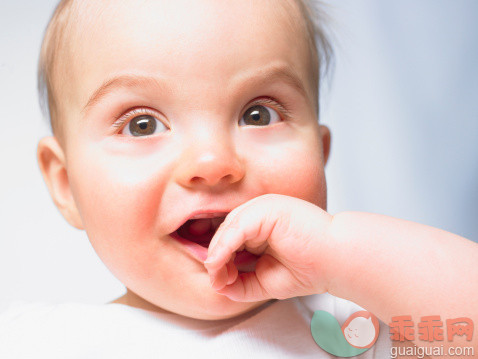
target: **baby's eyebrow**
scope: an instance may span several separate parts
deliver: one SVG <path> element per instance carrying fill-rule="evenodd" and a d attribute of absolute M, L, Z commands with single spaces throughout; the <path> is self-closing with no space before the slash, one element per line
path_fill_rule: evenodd
<path fill-rule="evenodd" d="M 280 64 L 273 64 L 262 68 L 240 74 L 231 79 L 231 83 L 235 89 L 234 84 L 238 83 L 237 88 L 244 86 L 248 86 L 259 87 L 269 83 L 280 81 L 288 85 L 297 91 L 307 100 L 311 100 L 300 78 L 289 66 Z M 152 88 L 156 90 L 163 91 L 167 91 L 166 81 L 160 78 L 153 77 L 135 74 L 122 74 L 107 80 L 92 94 L 81 112 L 85 114 L 89 109 L 97 104 L 112 91 L 119 88 L 132 88 L 136 87 L 141 88 Z"/>
<path fill-rule="evenodd" d="M 161 81 L 160 81 L 155 78 L 147 76 L 134 74 L 122 74 L 107 80 L 97 89 L 94 92 L 90 97 L 86 104 L 83 108 L 81 112 L 85 115 L 89 109 L 93 107 L 100 102 L 105 97 L 111 92 L 116 89 L 123 88 L 146 87 L 152 87 L 159 90 L 164 90 L 164 87 Z"/>
<path fill-rule="evenodd" d="M 286 64 L 280 63 L 271 63 L 270 65 L 241 74 L 235 78 L 232 79 L 233 83 L 237 83 L 242 84 L 237 87 L 244 86 L 261 86 L 270 83 L 280 81 L 288 85 L 297 91 L 306 99 L 310 99 L 307 91 L 300 77 L 291 67 Z"/>

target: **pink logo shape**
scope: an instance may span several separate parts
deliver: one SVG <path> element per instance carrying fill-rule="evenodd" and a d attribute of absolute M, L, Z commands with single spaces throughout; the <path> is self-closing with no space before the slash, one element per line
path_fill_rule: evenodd
<path fill-rule="evenodd" d="M 373 314 L 367 311 L 357 311 L 348 318 L 342 326 L 342 331 L 345 338 L 350 345 L 356 348 L 369 348 L 373 346 L 377 339 L 379 334 L 379 321 Z"/>

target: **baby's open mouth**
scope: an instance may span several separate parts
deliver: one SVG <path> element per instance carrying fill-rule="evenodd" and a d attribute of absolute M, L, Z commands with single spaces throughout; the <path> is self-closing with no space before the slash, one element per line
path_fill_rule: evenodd
<path fill-rule="evenodd" d="M 206 260 L 208 252 L 208 248 L 213 237 L 221 223 L 225 220 L 227 213 L 223 212 L 224 213 L 208 214 L 202 214 L 197 216 L 202 217 L 211 217 L 209 218 L 194 218 L 188 220 L 175 231 L 171 233 L 172 237 L 180 241 L 188 251 L 189 251 L 203 262 Z M 254 271 L 256 263 L 260 256 L 251 253 L 244 249 L 244 250 L 237 252 L 234 261 L 239 273 L 244 273 Z"/>
<path fill-rule="evenodd" d="M 187 251 L 202 262 L 206 261 L 208 254 L 208 248 L 213 237 L 219 227 L 226 217 L 230 212 L 222 210 L 211 211 L 209 210 L 191 212 L 188 217 L 185 217 L 176 224 L 179 227 L 173 232 L 169 236 L 178 241 L 186 251 Z"/>
<path fill-rule="evenodd" d="M 223 216 L 223 217 L 206 218 L 192 219 L 187 221 L 177 229 L 174 233 L 180 237 L 187 240 L 198 244 L 203 247 L 208 248 L 209 245 L 216 231 L 220 225 L 225 219 L 227 217 Z"/>

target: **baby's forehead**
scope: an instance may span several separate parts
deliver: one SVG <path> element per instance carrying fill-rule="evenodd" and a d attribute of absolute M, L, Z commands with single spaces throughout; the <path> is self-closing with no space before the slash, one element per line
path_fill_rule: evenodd
<path fill-rule="evenodd" d="M 292 42 L 308 37 L 306 33 L 306 18 L 300 5 L 303 0 L 193 0 L 146 0 L 139 3 L 132 0 L 126 0 L 119 2 L 115 0 L 107 0 L 99 2 L 94 0 L 75 1 L 71 0 L 72 6 L 70 22 L 73 26 L 67 26 L 72 30 L 64 39 L 71 44 L 88 45 L 100 35 L 110 36 L 115 33 L 120 33 L 126 40 L 129 33 L 144 30 L 145 42 L 152 34 L 145 31 L 152 28 L 152 23 L 165 34 L 171 35 L 176 39 L 184 38 L 189 39 L 194 31 L 201 31 L 199 36 L 205 38 L 231 40 L 217 43 L 217 46 L 226 47 L 238 38 L 239 33 L 252 33 L 257 36 L 266 35 L 272 27 L 277 32 L 283 32 Z M 255 37 L 254 41 L 256 46 L 260 46 L 271 40 L 267 37 Z M 164 45 L 159 41 L 158 46 Z M 109 38 L 113 41 L 118 39 Z"/>
<path fill-rule="evenodd" d="M 159 68 L 166 73 L 175 74 L 177 81 L 194 78 L 204 78 L 204 83 L 213 83 L 225 79 L 237 68 L 253 67 L 260 68 L 275 56 L 294 67 L 311 69 L 313 65 L 310 59 L 310 49 L 301 13 L 295 1 L 259 0 L 252 1 L 234 0 L 169 1 L 163 0 L 150 0 L 139 3 L 130 1 L 89 1 L 79 2 L 75 10 L 77 19 L 70 35 L 70 49 L 66 61 L 61 62 L 69 68 L 63 71 L 71 77 L 71 93 L 65 92 L 77 106 L 82 107 L 99 85 L 108 79 L 107 73 L 122 73 L 128 68 L 133 71 L 151 73 Z M 313 93 L 315 84 L 310 79 L 309 70 L 302 73 L 302 81 Z"/>

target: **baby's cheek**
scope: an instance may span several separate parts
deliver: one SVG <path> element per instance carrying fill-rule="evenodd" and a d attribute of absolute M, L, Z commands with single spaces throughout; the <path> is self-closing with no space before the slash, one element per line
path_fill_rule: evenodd
<path fill-rule="evenodd" d="M 299 198 L 315 204 L 324 209 L 326 208 L 326 185 L 324 171 L 317 141 L 304 139 L 302 142 L 298 140 L 294 142 L 281 144 L 268 149 L 268 152 L 258 158 L 257 166 L 260 173 L 259 177 L 262 179 L 263 186 L 267 187 L 267 192 L 282 194 Z"/>
<path fill-rule="evenodd" d="M 102 161 L 98 159 L 81 166 L 76 176 L 73 185 L 76 198 L 86 231 L 92 244 L 99 253 L 119 252 L 125 245 L 131 250 L 133 246 L 144 246 L 155 234 L 157 215 L 165 181 L 161 177 L 162 172 L 139 161 L 130 161 L 123 163 L 116 161 Z"/>
<path fill-rule="evenodd" d="M 309 201 L 325 209 L 326 205 L 326 184 L 323 169 L 320 165 L 320 158 L 317 156 L 309 155 L 309 158 L 305 155 L 301 156 L 298 153 L 298 161 L 292 161 L 289 158 L 289 183 L 293 184 L 290 189 L 291 194 L 296 197 Z"/>

